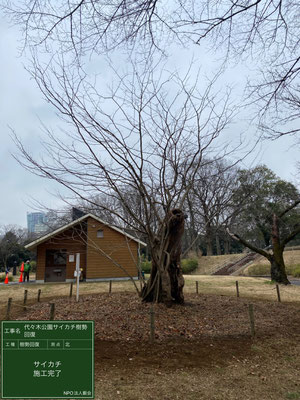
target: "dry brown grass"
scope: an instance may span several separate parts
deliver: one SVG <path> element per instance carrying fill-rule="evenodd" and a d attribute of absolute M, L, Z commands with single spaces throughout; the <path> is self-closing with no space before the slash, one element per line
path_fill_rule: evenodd
<path fill-rule="evenodd" d="M 39 288 L 42 291 L 41 298 L 50 298 L 64 296 L 68 296 L 70 292 L 70 283 L 48 283 L 44 284 L 28 283 L 23 283 L 16 285 L 1 285 L 0 296 L 0 304 L 4 302 L 6 303 L 8 298 L 11 297 L 17 301 L 23 300 L 24 290 L 28 289 L 28 300 L 36 298 Z M 80 282 L 80 294 L 87 294 L 108 292 L 109 282 L 90 282 L 92 283 Z M 113 281 L 112 286 L 114 292 L 135 291 L 133 284 L 128 281 Z M 73 295 L 75 294 L 76 288 L 76 284 L 73 284 Z"/>
<path fill-rule="evenodd" d="M 236 296 L 236 288 L 235 281 L 239 280 L 239 288 L 241 297 L 267 300 L 270 301 L 276 300 L 276 295 L 275 285 L 270 284 L 268 280 L 263 278 L 247 277 L 219 276 L 199 275 L 185 275 L 185 285 L 184 289 L 185 293 L 195 293 L 196 286 L 195 281 L 198 281 L 199 293 L 208 294 L 217 294 L 229 296 Z M 28 283 L 15 285 L 10 284 L 6 285 L 1 285 L 0 296 L 0 313 L 2 316 L 5 311 L 8 298 L 13 298 L 13 303 L 21 305 L 24 297 L 24 289 L 28 289 L 28 304 L 36 302 L 38 290 L 41 289 L 41 299 L 42 301 L 61 296 L 69 296 L 70 288 L 70 283 L 58 283 L 40 284 Z M 109 282 L 94 282 L 88 283 L 84 282 L 80 284 L 80 295 L 109 292 Z M 288 286 L 280 285 L 281 296 L 282 302 L 300 302 L 300 286 Z M 112 292 L 136 292 L 131 281 L 112 281 Z M 74 283 L 73 288 L 73 297 L 75 294 L 76 286 Z M 138 287 L 140 282 L 137 282 Z"/>
<path fill-rule="evenodd" d="M 292 249 L 294 250 L 285 251 L 283 255 L 284 257 L 285 264 L 286 266 L 290 266 L 299 265 L 300 263 L 300 250 L 298 249 Z M 249 268 L 253 265 L 266 265 L 270 266 L 270 262 L 264 257 L 263 256 L 258 259 L 253 261 L 249 266 L 242 271 L 242 274 L 247 276 L 249 273 Z"/>
<path fill-rule="evenodd" d="M 237 261 L 246 254 L 238 253 L 240 254 L 232 254 L 216 256 L 203 256 L 199 257 L 197 270 L 193 273 L 196 275 L 209 275 L 213 273 L 217 268 L 228 263 Z M 300 264 L 300 249 L 296 248 L 293 248 L 284 252 L 284 259 L 286 265 L 293 265 Z M 269 261 L 262 256 L 255 260 L 243 271 L 243 275 L 247 275 L 247 271 L 250 266 L 254 264 L 258 264 L 269 265 Z"/>
<path fill-rule="evenodd" d="M 196 286 L 195 281 L 198 281 L 199 288 L 199 292 L 205 294 L 217 294 L 231 296 L 236 296 L 236 282 L 238 279 L 240 296 L 241 297 L 268 300 L 272 301 L 277 299 L 276 286 L 267 279 L 263 278 L 247 277 L 223 276 L 195 275 L 185 276 L 185 290 L 189 292 L 194 292 Z M 284 302 L 300 302 L 300 286 L 288 285 L 289 286 L 280 285 L 281 300 Z"/>
<path fill-rule="evenodd" d="M 300 250 L 296 249 L 298 250 L 295 250 L 285 251 L 283 255 L 284 255 L 284 260 L 286 265 L 291 265 L 300 264 Z M 253 264 L 258 264 L 269 265 L 270 263 L 265 257 L 261 257 L 257 262 L 257 260 L 253 261 Z"/>
<path fill-rule="evenodd" d="M 5 317 L 7 302 L 10 296 L 13 300 L 12 310 L 17 309 L 23 304 L 24 294 L 24 290 L 28 289 L 27 304 L 29 305 L 37 301 L 38 290 L 41 289 L 41 301 L 47 301 L 56 297 L 69 296 L 70 290 L 70 283 L 48 283 L 44 284 L 26 283 L 15 285 L 10 284 L 6 285 L 1 285 L 0 294 L 0 319 Z M 83 282 L 80 285 L 80 295 L 98 293 L 108 292 L 109 286 L 109 282 L 93 282 L 89 283 Z M 112 285 L 113 291 L 118 292 L 130 291 L 135 292 L 135 289 L 132 283 L 127 281 L 122 281 L 116 282 L 114 281 Z M 73 283 L 73 297 L 76 292 L 76 285 Z"/>

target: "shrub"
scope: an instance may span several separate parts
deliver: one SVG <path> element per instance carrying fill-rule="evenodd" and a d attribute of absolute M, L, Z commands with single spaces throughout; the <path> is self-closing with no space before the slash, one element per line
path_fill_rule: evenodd
<path fill-rule="evenodd" d="M 287 268 L 286 269 L 288 275 L 292 275 L 294 277 L 298 277 L 296 278 L 300 277 L 300 265 L 298 264 L 294 265 L 285 267 Z"/>
<path fill-rule="evenodd" d="M 36 261 L 30 261 L 31 268 L 31 272 L 36 272 Z"/>
<path fill-rule="evenodd" d="M 144 273 L 149 274 L 151 269 L 151 261 L 145 260 L 141 262 L 141 268 Z"/>
<path fill-rule="evenodd" d="M 195 270 L 198 266 L 198 260 L 196 259 L 183 259 L 181 263 L 182 267 L 183 274 L 189 274 Z M 142 271 L 147 274 L 150 273 L 151 269 L 151 261 L 149 261 L 145 260 L 141 262 L 141 267 Z"/>
<path fill-rule="evenodd" d="M 293 276 L 299 278 L 300 278 L 300 267 L 296 268 L 295 269 L 293 272 Z"/>
<path fill-rule="evenodd" d="M 183 274 L 189 274 L 196 270 L 198 266 L 198 260 L 194 258 L 191 258 L 187 259 L 183 259 L 181 262 L 181 263 Z"/>

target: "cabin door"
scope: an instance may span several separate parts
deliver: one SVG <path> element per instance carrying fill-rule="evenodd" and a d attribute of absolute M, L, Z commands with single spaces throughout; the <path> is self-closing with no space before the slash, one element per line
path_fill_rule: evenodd
<path fill-rule="evenodd" d="M 46 250 L 46 259 L 45 278 L 45 282 L 64 282 L 66 279 L 67 250 L 63 249 L 61 250 Z"/>

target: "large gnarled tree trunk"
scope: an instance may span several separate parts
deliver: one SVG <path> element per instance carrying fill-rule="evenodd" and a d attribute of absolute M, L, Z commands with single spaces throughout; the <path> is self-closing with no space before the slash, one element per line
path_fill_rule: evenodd
<path fill-rule="evenodd" d="M 151 248 L 152 266 L 150 277 L 142 292 L 142 300 L 150 302 L 161 302 L 170 305 L 174 302 L 180 304 L 184 302 L 183 290 L 184 282 L 180 261 L 181 253 L 181 243 L 184 230 L 184 213 L 178 209 L 173 209 L 168 215 L 165 225 L 161 227 L 161 232 L 160 239 L 156 238 Z"/>
<path fill-rule="evenodd" d="M 281 244 L 279 232 L 279 223 L 277 215 L 274 214 L 273 217 L 272 229 L 271 238 L 272 242 L 273 252 L 269 260 L 271 264 L 271 279 L 276 282 L 286 284 L 290 284 L 290 283 L 287 277 L 284 260 L 283 255 L 284 248 L 284 244 Z"/>

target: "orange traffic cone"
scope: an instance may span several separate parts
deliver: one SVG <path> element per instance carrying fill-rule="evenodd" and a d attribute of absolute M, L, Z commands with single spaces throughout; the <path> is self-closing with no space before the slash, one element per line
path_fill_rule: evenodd
<path fill-rule="evenodd" d="M 4 283 L 4 284 L 8 284 L 9 282 L 8 278 L 8 274 L 7 272 L 6 277 Z"/>
<path fill-rule="evenodd" d="M 22 283 L 23 281 L 23 276 L 24 266 L 24 262 L 22 262 L 20 270 L 21 274 L 20 273 L 19 283 Z"/>

